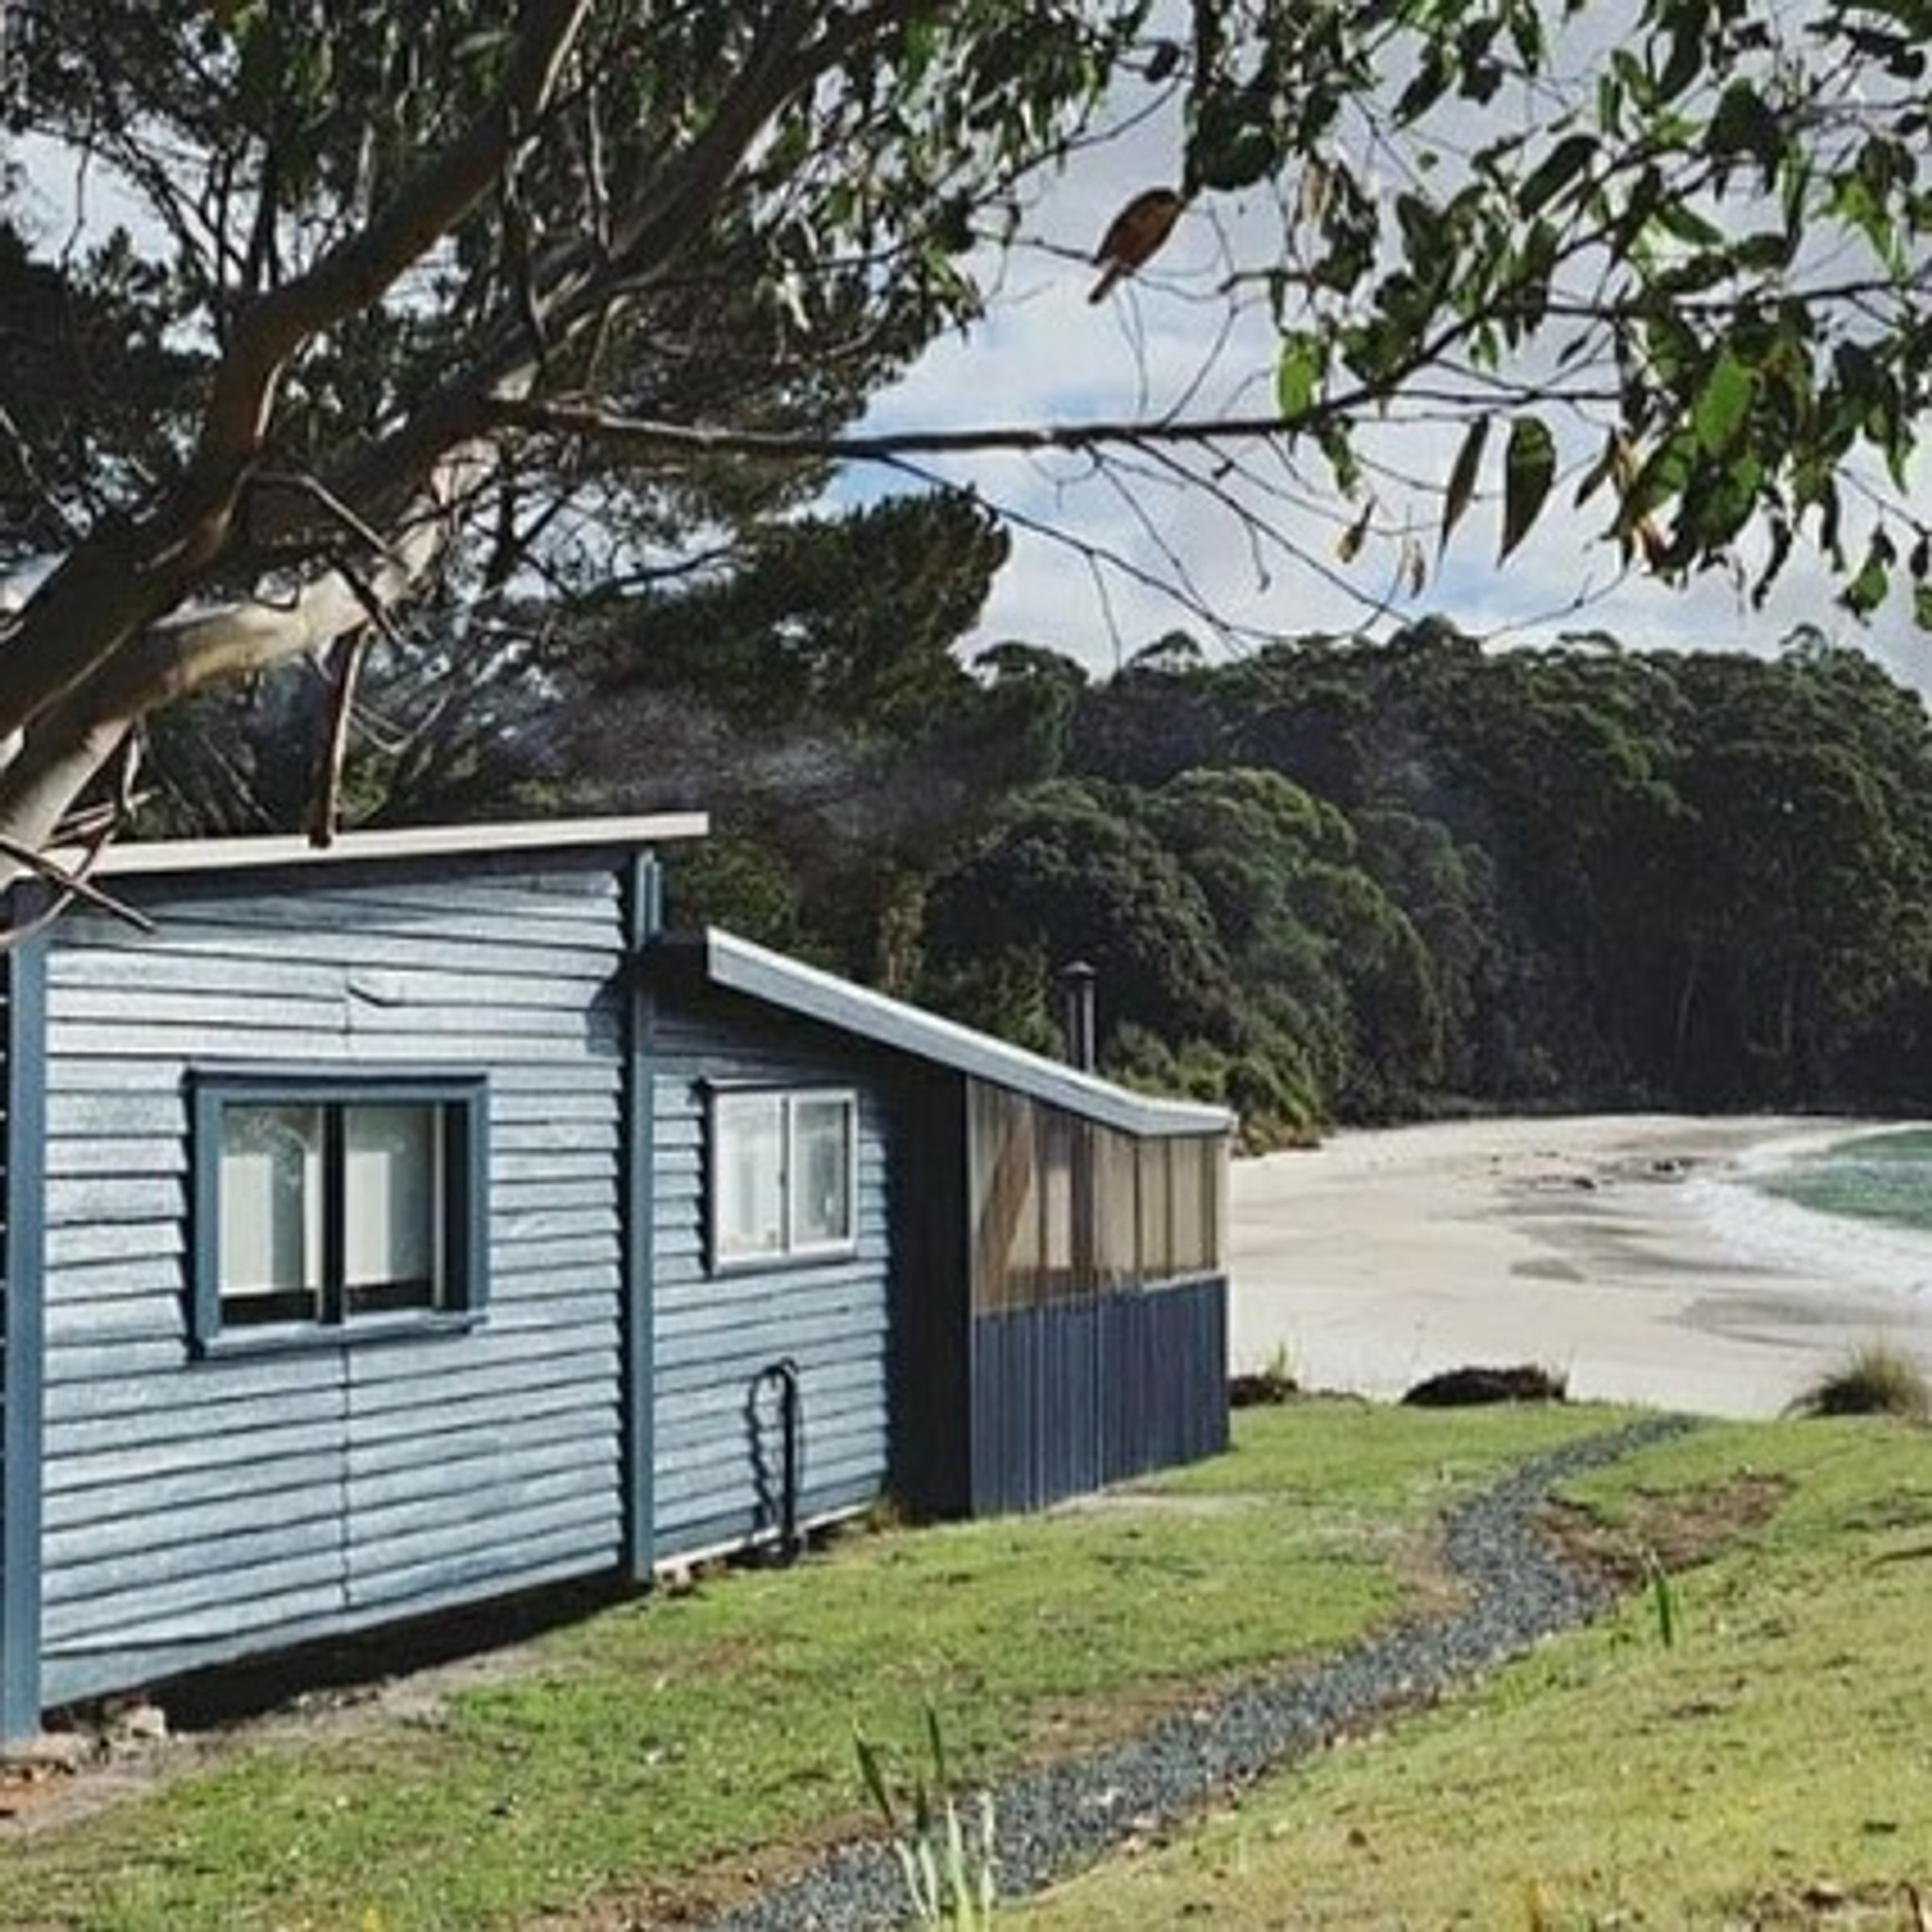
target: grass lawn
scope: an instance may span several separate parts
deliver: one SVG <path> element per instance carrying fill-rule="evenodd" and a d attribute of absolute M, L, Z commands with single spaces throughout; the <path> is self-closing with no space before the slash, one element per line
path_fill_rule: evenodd
<path fill-rule="evenodd" d="M 1926 1631 L 1932 1613 L 1932 1436 L 1885 1423 L 1788 1423 L 1707 1429 L 1593 1477 L 1575 1491 L 1640 1543 L 1689 1495 L 1782 1493 L 1782 1503 L 1715 1564 L 1674 1578 L 1679 1631 L 1666 1647 L 1654 1598 L 1636 1593 L 1615 1622 L 1554 1639 L 1528 1659 L 1435 1710 L 1283 1774 L 1156 1853 L 1110 1863 L 1009 1917 L 1016 1928 L 1507 1927 L 1919 1927 L 1932 1924 L 1932 1707 L 1926 1689 Z M 1916 1917 L 1908 1884 L 1924 1892 L 1929 1917 Z"/>
<path fill-rule="evenodd" d="M 1241 1415 L 1234 1454 L 1099 1503 L 1041 1518 L 845 1538 L 794 1572 L 738 1572 L 556 1631 L 488 1678 L 268 1738 L 237 1737 L 143 1794 L 59 1826 L 0 1835 L 0 1926 L 22 1928 L 608 1928 L 630 1903 L 719 1897 L 808 1844 L 866 1822 L 851 1740 L 855 1721 L 914 1766 L 928 1697 L 968 1779 L 1124 1729 L 1198 1687 L 1340 1646 L 1441 1591 L 1429 1527 L 1441 1507 L 1512 1459 L 1620 1419 L 1592 1409 L 1429 1412 L 1321 1403 Z M 1290 1774 L 1158 1853 L 1110 1866 L 1013 1922 L 1047 1925 L 1655 1925 L 1807 1923 L 1750 1913 L 1819 1900 L 1897 1902 L 1899 1879 L 1931 1866 L 1932 1750 L 1920 1659 L 1932 1560 L 1932 1437 L 1872 1424 L 1796 1423 L 1709 1430 L 1590 1480 L 1591 1507 L 1622 1518 L 1632 1544 L 1657 1540 L 1683 1496 L 1732 1495 L 1740 1468 L 1777 1479 L 1781 1507 L 1720 1565 L 1677 1576 L 1682 1633 L 1668 1650 L 1641 1597 L 1616 1624 L 1557 1640 L 1487 1688 Z"/>
<path fill-rule="evenodd" d="M 624 1898 L 704 1894 L 774 1865 L 786 1847 L 864 1821 L 852 1739 L 854 1723 L 912 1762 L 926 1698 L 941 1712 L 956 1763 L 974 1778 L 1129 1725 L 1199 1684 L 1350 1641 L 1441 1586 L 1429 1572 L 1430 1524 L 1443 1504 L 1508 1460 L 1615 1420 L 1603 1411 L 1552 1409 L 1452 1416 L 1326 1404 L 1241 1415 L 1232 1454 L 1090 1507 L 912 1533 L 851 1534 L 795 1571 L 744 1571 L 613 1610 L 537 1641 L 515 1668 L 431 1704 L 224 1748 L 213 1760 L 88 1820 L 0 1839 L 0 1925 L 100 1929 L 516 1927 Z"/>

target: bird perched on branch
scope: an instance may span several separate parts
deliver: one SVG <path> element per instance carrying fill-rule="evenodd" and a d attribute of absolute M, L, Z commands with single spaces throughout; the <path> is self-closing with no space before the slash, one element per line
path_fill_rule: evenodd
<path fill-rule="evenodd" d="M 1165 187 L 1146 190 L 1136 195 L 1114 216 L 1092 260 L 1105 265 L 1103 274 L 1089 294 L 1089 302 L 1097 304 L 1108 294 L 1119 280 L 1140 269 L 1166 242 L 1183 207 L 1182 195 Z"/>

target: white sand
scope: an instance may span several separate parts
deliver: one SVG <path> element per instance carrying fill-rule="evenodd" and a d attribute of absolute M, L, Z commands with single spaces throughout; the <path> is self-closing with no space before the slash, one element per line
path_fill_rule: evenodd
<path fill-rule="evenodd" d="M 1303 1385 L 1393 1396 L 1425 1374 L 1449 1367 L 1534 1362 L 1567 1374 L 1574 1397 L 1634 1401 L 1721 1415 L 1777 1412 L 1811 1376 L 1862 1342 L 1883 1338 L 1932 1364 L 1932 1236 L 1849 1227 L 1728 1185 L 1740 1165 L 1868 1129 L 1864 1124 L 1809 1119 L 1595 1116 L 1443 1124 L 1341 1134 L 1318 1150 L 1236 1163 L 1232 1186 L 1232 1354 L 1237 1370 L 1259 1368 L 1282 1346 Z"/>

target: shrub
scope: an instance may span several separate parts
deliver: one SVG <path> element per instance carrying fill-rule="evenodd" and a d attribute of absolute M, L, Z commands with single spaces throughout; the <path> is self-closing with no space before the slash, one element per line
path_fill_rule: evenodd
<path fill-rule="evenodd" d="M 1839 1364 L 1824 1372 L 1790 1406 L 1790 1412 L 1807 1416 L 1889 1415 L 1923 1424 L 1932 1421 L 1932 1380 L 1915 1358 L 1892 1342 L 1875 1341 L 1859 1346 Z"/>

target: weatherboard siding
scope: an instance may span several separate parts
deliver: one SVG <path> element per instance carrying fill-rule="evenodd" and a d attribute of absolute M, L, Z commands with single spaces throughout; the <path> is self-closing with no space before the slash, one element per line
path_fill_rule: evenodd
<path fill-rule="evenodd" d="M 653 1548 L 658 1562 L 770 1537 L 779 1524 L 782 1443 L 776 1380 L 766 1373 L 787 1357 L 797 1366 L 802 1450 L 797 1511 L 801 1524 L 863 1507 L 879 1495 L 887 1481 L 890 1253 L 887 1144 L 890 1094 L 871 1060 L 817 1029 L 776 1021 L 743 1003 L 664 1000 L 654 1017 L 652 1123 L 654 1189 Z M 858 1239 L 854 1254 L 819 1262 L 713 1272 L 708 1264 L 706 1139 L 708 1087 L 731 1082 L 843 1088 L 858 1096 Z"/>
<path fill-rule="evenodd" d="M 624 1019 L 622 905 L 610 870 L 464 869 L 444 861 L 434 874 L 125 882 L 122 889 L 158 924 L 152 938 L 92 917 L 64 923 L 49 958 L 43 1534 L 44 1697 L 52 1703 L 309 1637 L 615 1566 L 620 1553 L 620 1114 Z M 190 1070 L 258 1066 L 306 1072 L 482 1072 L 488 1075 L 488 1312 L 474 1330 L 192 1359 L 188 1343 Z"/>

